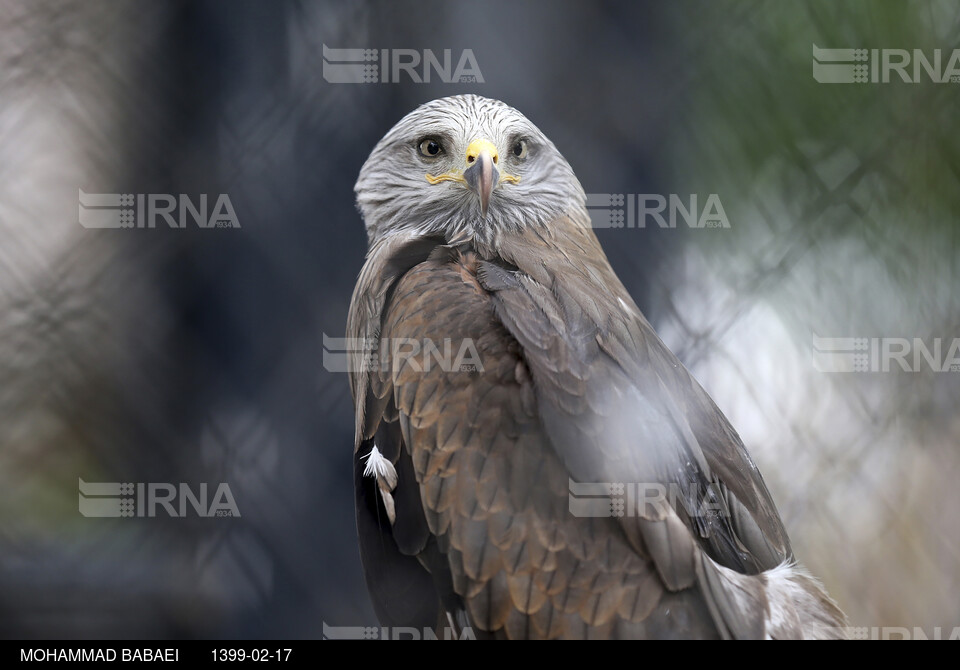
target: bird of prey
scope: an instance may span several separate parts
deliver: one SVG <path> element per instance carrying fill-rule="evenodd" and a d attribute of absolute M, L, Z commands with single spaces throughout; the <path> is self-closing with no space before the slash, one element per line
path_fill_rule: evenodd
<path fill-rule="evenodd" d="M 698 383 L 659 338 L 615 274 L 593 232 L 580 182 L 553 143 L 521 113 L 500 101 L 465 94 L 429 102 L 412 111 L 383 137 L 362 167 L 355 189 L 370 247 L 354 292 L 347 325 L 348 342 L 358 342 L 349 364 L 356 419 L 354 447 L 357 527 L 364 573 L 377 615 L 383 625 L 472 631 L 477 638 L 819 638 L 843 636 L 844 616 L 817 581 L 796 563 L 786 531 L 760 473 L 734 429 Z M 583 515 L 572 502 L 584 485 L 602 485 L 613 502 L 620 489 L 606 483 L 627 483 L 629 504 Z"/>

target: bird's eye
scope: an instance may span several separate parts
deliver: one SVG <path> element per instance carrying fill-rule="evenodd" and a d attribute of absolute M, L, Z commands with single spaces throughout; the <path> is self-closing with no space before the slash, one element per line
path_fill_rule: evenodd
<path fill-rule="evenodd" d="M 528 150 L 527 142 L 524 138 L 515 143 L 510 152 L 517 158 L 521 159 L 526 158 Z"/>
<path fill-rule="evenodd" d="M 419 151 L 422 156 L 430 158 L 435 157 L 442 152 L 442 146 L 438 140 L 434 138 L 426 138 L 419 143 Z"/>

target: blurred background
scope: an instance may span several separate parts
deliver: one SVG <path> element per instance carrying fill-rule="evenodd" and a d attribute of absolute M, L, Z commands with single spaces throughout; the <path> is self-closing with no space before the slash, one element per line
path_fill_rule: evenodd
<path fill-rule="evenodd" d="M 349 298 L 367 246 L 351 187 L 374 143 L 402 116 L 425 100 L 465 92 L 501 99 L 522 111 L 556 143 L 590 194 L 677 194 L 684 203 L 716 194 L 729 227 L 662 227 L 651 218 L 597 231 L 614 267 L 656 328 L 729 416 L 767 479 L 800 560 L 822 579 L 853 626 L 960 627 L 960 371 L 949 370 L 960 328 L 960 89 L 920 71 L 914 82 L 822 83 L 812 76 L 812 47 L 942 51 L 941 73 L 960 44 L 960 8 L 954 2 L 488 2 L 177 2 L 0 0 L 0 635 L 7 637 L 320 637 L 322 626 L 376 625 L 363 582 L 355 537 L 352 484 L 352 408 L 346 374 L 324 369 L 322 337 L 343 337 Z M 78 482 L 229 483 L 240 518 L 88 518 L 78 512 Z M 240 227 L 124 229 L 91 229 L 78 222 L 78 193 L 113 193 L 229 196 Z M 345 83 L 323 62 L 324 48 L 449 52 L 454 66 L 469 49 L 481 74 L 473 81 L 415 80 L 366 70 L 368 82 Z M 907 342 L 909 371 L 852 357 Z M 813 338 L 868 338 L 839 355 Z M 936 365 L 913 357 L 918 339 L 931 350 L 942 341 Z"/>

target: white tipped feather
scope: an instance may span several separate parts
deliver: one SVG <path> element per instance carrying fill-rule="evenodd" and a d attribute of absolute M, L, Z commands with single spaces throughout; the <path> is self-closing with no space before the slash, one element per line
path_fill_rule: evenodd
<path fill-rule="evenodd" d="M 384 480 L 391 491 L 396 487 L 398 480 L 398 476 L 393 464 L 379 452 L 378 448 L 374 446 L 369 454 L 361 458 L 367 461 L 364 470 L 363 475 L 369 477 L 376 477 L 378 481 Z"/>
<path fill-rule="evenodd" d="M 843 614 L 826 593 L 821 584 L 801 567 L 794 563 L 785 562 L 758 575 L 745 575 L 717 564 L 704 554 L 700 554 L 697 567 L 702 587 L 709 607 L 724 637 L 737 638 L 796 639 L 834 639 L 846 637 Z"/>
<path fill-rule="evenodd" d="M 766 629 L 769 636 L 780 637 L 779 630 L 799 629 L 804 639 L 834 639 L 847 637 L 844 616 L 819 582 L 803 568 L 796 564 L 783 563 L 779 566 L 762 574 L 767 579 L 767 594 L 769 606 Z"/>
<path fill-rule="evenodd" d="M 392 493 L 398 482 L 398 476 L 394 465 L 374 446 L 369 454 L 361 458 L 367 461 L 362 475 L 366 477 L 372 477 L 376 479 L 388 518 L 392 525 L 396 519 L 395 504 Z"/>

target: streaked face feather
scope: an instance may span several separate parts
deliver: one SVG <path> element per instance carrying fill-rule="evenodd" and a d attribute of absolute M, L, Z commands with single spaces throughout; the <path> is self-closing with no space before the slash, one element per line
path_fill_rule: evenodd
<path fill-rule="evenodd" d="M 371 245 L 384 236 L 399 233 L 411 235 L 442 235 L 451 240 L 471 240 L 491 248 L 497 247 L 501 233 L 530 226 L 544 226 L 561 215 L 584 209 L 585 195 L 570 166 L 555 147 L 536 126 L 516 110 L 501 102 L 473 95 L 462 95 L 431 101 L 416 109 L 398 122 L 376 146 L 361 170 L 355 189 L 359 208 L 364 218 Z M 467 149 L 477 140 L 485 140 L 496 148 L 498 159 L 497 167 L 503 177 L 493 189 L 486 216 L 482 215 L 479 198 L 459 177 L 468 166 Z M 437 139 L 443 150 L 435 156 L 425 156 L 420 146 L 427 139 Z M 523 139 L 526 148 L 520 157 L 515 155 L 514 148 Z M 428 180 L 427 174 L 452 176 L 441 181 Z"/>

